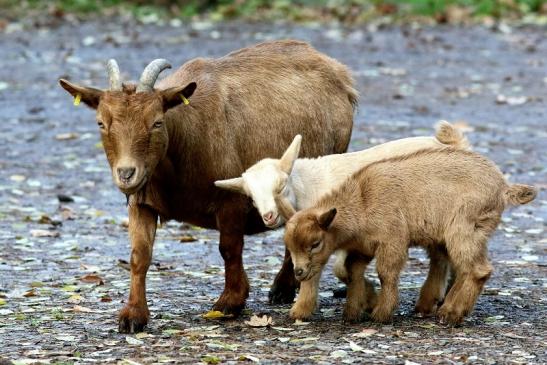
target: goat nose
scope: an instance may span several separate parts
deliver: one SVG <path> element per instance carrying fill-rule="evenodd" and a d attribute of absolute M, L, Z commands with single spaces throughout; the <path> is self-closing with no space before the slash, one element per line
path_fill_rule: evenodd
<path fill-rule="evenodd" d="M 303 269 L 301 268 L 297 268 L 299 269 L 295 269 L 295 272 L 296 276 L 301 276 L 303 273 Z"/>
<path fill-rule="evenodd" d="M 273 216 L 273 212 L 271 211 L 268 212 L 263 215 L 263 219 L 267 221 L 268 221 L 272 220 Z"/>
<path fill-rule="evenodd" d="M 136 168 L 134 167 L 124 167 L 122 168 L 117 168 L 117 172 L 120 179 L 126 181 L 130 180 L 131 178 L 134 174 L 136 170 Z"/>

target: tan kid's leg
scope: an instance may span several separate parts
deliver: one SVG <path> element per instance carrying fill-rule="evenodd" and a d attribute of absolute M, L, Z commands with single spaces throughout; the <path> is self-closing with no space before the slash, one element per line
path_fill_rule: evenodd
<path fill-rule="evenodd" d="M 487 257 L 487 240 L 499 221 L 500 215 L 497 211 L 485 212 L 474 221 L 468 218 L 471 214 L 467 215 L 463 214 L 461 220 L 455 222 L 451 232 L 447 232 L 446 245 L 451 264 L 456 274 L 454 284 L 448 293 L 444 302 L 437 312 L 437 316 L 441 323 L 456 325 L 461 323 L 466 315 L 471 312 L 480 293 L 491 274 L 493 269 Z"/>
<path fill-rule="evenodd" d="M 134 333 L 142 331 L 148 322 L 149 318 L 149 311 L 146 298 L 146 276 L 152 257 L 153 246 L 157 225 L 157 214 L 146 206 L 130 205 L 128 209 L 129 213 L 129 233 L 131 244 L 131 259 L 130 257 L 131 279 L 129 299 L 119 315 L 119 331 L 122 333 Z"/>
<path fill-rule="evenodd" d="M 393 313 L 398 304 L 398 285 L 400 272 L 403 268 L 407 258 L 407 253 L 406 246 L 391 243 L 387 244 L 380 242 L 376 253 L 376 265 L 378 274 L 381 284 L 381 290 L 378 297 L 377 303 L 371 315 L 374 320 L 378 322 L 389 322 L 392 318 Z M 406 247 L 402 251 L 400 247 Z"/>
<path fill-rule="evenodd" d="M 471 246 L 475 248 L 474 252 L 467 252 L 463 255 L 449 250 L 449 256 L 458 258 L 452 260 L 456 274 L 455 281 L 444 302 L 437 312 L 437 316 L 440 322 L 444 324 L 458 325 L 463 321 L 464 317 L 471 312 L 480 293 L 493 270 L 487 258 L 486 251 L 486 241 L 482 242 L 473 242 Z"/>
<path fill-rule="evenodd" d="M 300 290 L 296 301 L 293 305 L 290 311 L 290 317 L 293 319 L 305 319 L 311 317 L 316 307 L 319 283 L 321 275 L 321 271 L 312 278 L 306 281 L 302 281 L 300 284 Z"/>
<path fill-rule="evenodd" d="M 374 289 L 371 283 L 364 278 L 364 272 L 371 259 L 360 255 L 354 252 L 350 252 L 346 258 L 345 263 L 347 274 L 347 297 L 343 315 L 345 321 L 356 322 L 360 320 L 362 315 L 367 309 L 371 309 L 376 299 Z"/>
<path fill-rule="evenodd" d="M 450 268 L 450 264 L 444 247 L 436 246 L 427 249 L 430 260 L 429 265 L 429 272 L 426 280 L 421 289 L 420 295 L 415 307 L 416 314 L 420 317 L 428 317 L 436 314 L 437 307 L 442 301 L 446 293 L 446 289 Z"/>

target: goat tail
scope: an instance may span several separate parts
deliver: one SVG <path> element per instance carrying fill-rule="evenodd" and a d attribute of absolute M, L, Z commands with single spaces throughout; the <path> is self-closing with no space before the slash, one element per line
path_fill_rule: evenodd
<path fill-rule="evenodd" d="M 470 144 L 468 140 L 460 130 L 453 125 L 446 121 L 442 120 L 437 123 L 435 127 L 436 132 L 435 136 L 440 142 L 444 144 L 449 145 L 455 148 L 465 150 L 470 150 L 471 148 Z"/>
<path fill-rule="evenodd" d="M 505 199 L 507 204 L 514 205 L 521 205 L 526 204 L 534 200 L 537 195 L 537 189 L 532 186 L 521 184 L 511 184 L 505 192 Z"/>
<path fill-rule="evenodd" d="M 345 87 L 345 88 L 348 95 L 348 99 L 349 101 L 352 106 L 353 110 L 356 110 L 358 106 L 359 97 L 359 93 L 353 86 L 349 85 Z"/>

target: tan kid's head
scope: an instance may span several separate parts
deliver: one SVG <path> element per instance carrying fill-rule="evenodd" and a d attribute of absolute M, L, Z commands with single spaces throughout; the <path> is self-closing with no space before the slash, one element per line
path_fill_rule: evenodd
<path fill-rule="evenodd" d="M 282 216 L 287 220 L 284 240 L 287 248 L 290 252 L 295 274 L 297 280 L 302 281 L 309 280 L 321 272 L 322 267 L 324 266 L 335 249 L 332 237 L 329 233 L 332 229 L 332 225 L 337 213 L 336 207 L 326 210 L 320 210 L 316 208 L 312 208 L 296 212 L 288 200 L 282 194 L 278 194 L 275 198 L 276 203 Z"/>
<path fill-rule="evenodd" d="M 96 110 L 96 117 L 106 155 L 111 168 L 114 181 L 120 190 L 128 196 L 140 190 L 151 176 L 160 160 L 165 156 L 168 146 L 168 132 L 164 120 L 165 113 L 170 109 L 179 105 L 188 103 L 188 99 L 194 92 L 196 88 L 196 82 L 164 90 L 154 90 L 154 84 L 160 72 L 171 67 L 166 60 L 158 59 L 151 62 L 145 69 L 142 74 L 138 85 L 126 85 L 121 82 L 119 68 L 115 60 L 110 60 L 107 65 L 110 84 L 109 90 L 102 90 L 78 85 L 63 79 L 59 80 L 60 85 L 74 97 L 74 104 L 77 105 L 81 102 Z"/>

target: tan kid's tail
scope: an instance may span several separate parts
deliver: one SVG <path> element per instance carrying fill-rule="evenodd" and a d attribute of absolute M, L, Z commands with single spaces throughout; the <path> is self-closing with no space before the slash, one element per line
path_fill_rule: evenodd
<path fill-rule="evenodd" d="M 470 143 L 460 130 L 448 122 L 441 119 L 437 124 L 435 128 L 436 132 L 435 137 L 442 143 L 453 147 L 459 149 L 470 150 Z"/>
<path fill-rule="evenodd" d="M 537 194 L 537 190 L 532 186 L 521 184 L 514 184 L 510 185 L 505 193 L 505 198 L 507 203 L 513 205 L 521 205 L 526 204 L 534 200 Z"/>

